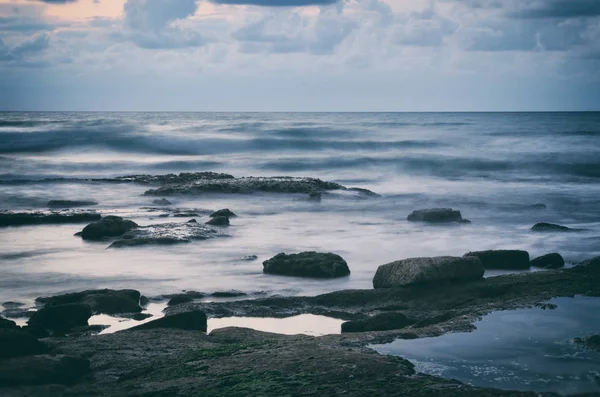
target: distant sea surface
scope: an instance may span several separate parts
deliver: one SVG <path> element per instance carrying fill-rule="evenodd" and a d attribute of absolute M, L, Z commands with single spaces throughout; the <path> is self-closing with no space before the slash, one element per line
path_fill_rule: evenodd
<path fill-rule="evenodd" d="M 93 199 L 101 204 L 93 208 L 102 213 L 121 215 L 144 225 L 165 221 L 146 212 L 154 197 L 142 196 L 148 186 L 80 181 L 72 179 L 109 177 L 132 174 L 158 174 L 213 170 L 240 176 L 308 176 L 373 190 L 383 197 L 364 200 L 342 196 L 324 196 L 320 203 L 305 201 L 302 195 L 274 194 L 231 195 L 213 194 L 169 198 L 177 208 L 228 208 L 241 215 L 233 221 L 226 238 L 169 246 L 106 249 L 107 243 L 86 243 L 72 235 L 85 225 L 54 225 L 0 228 L 0 300 L 31 300 L 37 296 L 98 287 L 135 288 L 150 296 L 185 289 L 209 292 L 228 289 L 286 295 L 313 294 L 348 288 L 369 288 L 377 265 L 414 256 L 461 255 L 470 250 L 511 248 L 528 250 L 532 256 L 559 251 L 569 263 L 600 255 L 600 113 L 0 113 L 0 210 L 44 209 L 50 199 Z M 263 275 L 261 262 L 280 252 L 296 252 L 309 250 L 335 252 L 346 258 L 353 275 L 337 280 L 311 280 Z M 428 226 L 405 221 L 411 210 L 434 207 L 453 207 L 473 222 L 467 225 Z M 551 222 L 586 230 L 578 233 L 540 234 L 529 231 L 536 222 Z M 239 261 L 245 255 L 258 255 L 258 261 Z"/>

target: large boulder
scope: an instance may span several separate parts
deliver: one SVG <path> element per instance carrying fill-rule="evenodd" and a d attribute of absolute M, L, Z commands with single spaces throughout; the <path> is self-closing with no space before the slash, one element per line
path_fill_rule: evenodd
<path fill-rule="evenodd" d="M 192 311 L 190 312 L 185 312 L 166 316 L 128 329 L 129 331 L 136 330 L 143 330 L 161 328 L 188 330 L 193 330 L 206 332 L 207 328 L 207 319 L 206 314 L 202 311 Z"/>
<path fill-rule="evenodd" d="M 304 252 L 302 253 L 288 255 L 284 253 L 280 253 L 270 259 L 263 262 L 263 272 L 269 274 L 303 277 L 324 278 L 330 278 L 341 277 L 349 275 L 350 271 L 346 262 L 343 258 L 338 255 L 331 253 Z"/>
<path fill-rule="evenodd" d="M 172 306 L 191 302 L 194 300 L 193 297 L 187 294 L 176 294 L 171 297 L 167 304 L 167 306 Z"/>
<path fill-rule="evenodd" d="M 0 227 L 13 226 L 52 224 L 79 223 L 95 221 L 101 219 L 101 215 L 95 212 L 77 211 L 24 211 L 20 212 L 4 211 L 0 211 Z"/>
<path fill-rule="evenodd" d="M 74 383 L 84 375 L 90 372 L 90 362 L 86 359 L 60 355 L 40 355 L 42 356 L 20 357 L 0 361 L 0 387 L 15 386 L 26 386 L 50 384 L 70 384 Z M 47 393 L 39 392 L 45 395 L 52 395 L 52 392 L 47 391 Z M 58 394 L 63 394 L 57 391 Z"/>
<path fill-rule="evenodd" d="M 228 209 L 221 209 L 216 211 L 211 214 L 210 215 L 211 218 L 221 217 L 225 217 L 229 218 L 232 217 L 236 217 L 237 215 Z"/>
<path fill-rule="evenodd" d="M 98 205 L 98 202 L 90 200 L 50 200 L 47 205 L 53 208 L 69 208 L 89 206 L 94 206 Z"/>
<path fill-rule="evenodd" d="M 461 281 L 467 281 L 481 279 L 484 273 L 484 269 L 481 262 L 478 258 L 470 257 L 459 257 L 444 256 L 440 257 L 432 257 L 410 258 L 394 262 L 379 266 L 373 280 L 373 284 L 374 288 L 386 288 L 419 284 L 432 284 Z"/>
<path fill-rule="evenodd" d="M 442 223 L 451 222 L 469 222 L 463 219 L 460 211 L 449 208 L 433 208 L 431 209 L 425 209 L 413 211 L 407 218 L 408 221 L 417 222 Z"/>
<path fill-rule="evenodd" d="M 44 305 L 45 307 L 58 306 L 68 304 L 85 304 L 89 306 L 94 313 L 114 314 L 127 313 L 135 313 L 143 311 L 140 305 L 141 295 L 139 291 L 131 289 L 118 290 L 104 289 L 99 290 L 88 290 L 80 292 L 66 294 L 49 297 L 37 298 L 36 303 Z"/>
<path fill-rule="evenodd" d="M 531 261 L 531 266 L 539 268 L 543 268 L 552 269 L 560 268 L 564 266 L 565 262 L 562 256 L 558 253 L 550 253 L 536 258 Z"/>
<path fill-rule="evenodd" d="M 211 218 L 208 222 L 207 220 L 206 224 L 216 226 L 229 226 L 230 224 L 229 218 L 225 216 L 218 216 Z"/>
<path fill-rule="evenodd" d="M 138 227 L 138 226 L 135 222 L 128 220 L 124 220 L 123 218 L 116 216 L 107 216 L 86 226 L 81 232 L 81 237 L 85 240 L 102 240 L 108 238 L 118 237 L 129 231 Z"/>
<path fill-rule="evenodd" d="M 19 328 L 15 327 L 14 329 L 0 329 L 0 359 L 28 355 L 43 353 L 47 348 L 35 337 L 29 333 Z"/>
<path fill-rule="evenodd" d="M 88 326 L 88 320 L 92 315 L 92 310 L 89 305 L 78 303 L 72 303 L 63 305 L 43 307 L 34 313 L 28 321 L 29 325 L 43 328 L 52 331 L 57 334 L 62 334 L 75 327 L 84 326 Z"/>
<path fill-rule="evenodd" d="M 391 312 L 389 313 L 384 313 L 376 315 L 367 319 L 350 321 L 342 323 L 341 329 L 342 333 L 353 332 L 359 332 L 380 331 L 401 329 L 413 324 L 415 321 L 407 317 L 403 314 L 398 312 Z"/>
<path fill-rule="evenodd" d="M 565 226 L 555 224 L 547 223 L 538 223 L 533 226 L 531 230 L 533 231 L 542 232 L 564 232 L 573 231 L 573 229 L 571 229 Z"/>
<path fill-rule="evenodd" d="M 530 268 L 530 260 L 528 252 L 520 250 L 489 250 L 485 251 L 480 251 L 470 252 L 464 255 L 466 257 L 478 257 L 481 261 L 485 269 L 506 270 L 525 270 Z"/>

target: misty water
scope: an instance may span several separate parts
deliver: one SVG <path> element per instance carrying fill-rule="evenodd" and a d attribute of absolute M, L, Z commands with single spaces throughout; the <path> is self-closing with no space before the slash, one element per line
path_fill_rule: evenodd
<path fill-rule="evenodd" d="M 189 220 L 185 218 L 161 218 L 162 210 L 147 211 L 154 197 L 142 196 L 148 186 L 69 180 L 73 178 L 107 177 L 130 174 L 158 174 L 191 171 L 218 171 L 240 176 L 290 175 L 315 177 L 373 190 L 382 196 L 366 200 L 350 194 L 326 194 L 320 203 L 307 201 L 305 195 L 281 194 L 224 195 L 220 194 L 168 197 L 176 208 L 214 209 L 229 208 L 239 215 L 227 231 L 230 237 L 170 246 L 106 249 L 108 244 L 85 242 L 72 235 L 83 228 L 81 224 L 12 227 L 0 229 L 0 300 L 32 301 L 36 296 L 101 287 L 138 289 L 144 294 L 153 295 L 188 290 L 208 292 L 227 289 L 285 295 L 309 295 L 349 288 L 370 288 L 374 271 L 383 263 L 414 256 L 461 255 L 470 250 L 509 248 L 528 250 L 532 256 L 558 251 L 571 263 L 600 254 L 600 113 L 341 113 L 335 114 L 239 113 L 0 113 L 0 210 L 43 209 L 50 199 L 90 199 L 100 202 L 94 209 L 102 213 L 121 215 L 142 225 Z M 261 262 L 280 252 L 296 252 L 308 250 L 336 252 L 346 259 L 352 272 L 350 277 L 327 281 L 263 275 Z M 406 222 L 406 216 L 415 209 L 441 206 L 459 209 L 472 225 L 430 226 Z M 543 220 L 587 230 L 579 233 L 540 234 L 529 231 L 532 225 Z M 245 255 L 258 255 L 257 261 L 239 261 Z M 530 207 L 538 202 L 547 205 L 546 210 Z M 207 220 L 203 211 L 197 221 Z"/>

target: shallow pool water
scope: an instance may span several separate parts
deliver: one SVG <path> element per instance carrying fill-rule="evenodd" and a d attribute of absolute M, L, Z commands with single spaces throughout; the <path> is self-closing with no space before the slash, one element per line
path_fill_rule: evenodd
<path fill-rule="evenodd" d="M 324 316 L 308 314 L 294 316 L 285 318 L 266 318 L 238 317 L 216 318 L 208 320 L 208 333 L 215 329 L 227 327 L 239 327 L 250 328 L 261 331 L 290 335 L 301 334 L 317 336 L 341 333 L 341 324 L 345 321 Z"/>
<path fill-rule="evenodd" d="M 477 329 L 470 333 L 452 333 L 433 338 L 410 340 L 397 340 L 388 344 L 369 346 L 382 354 L 398 355 L 410 360 L 416 365 L 417 371 L 453 379 L 479 387 L 491 387 L 500 389 L 559 393 L 565 395 L 580 393 L 600 392 L 600 353 L 587 350 L 573 343 L 573 338 L 589 336 L 600 333 L 600 298 L 578 297 L 572 298 L 559 298 L 549 301 L 559 306 L 553 310 L 537 308 L 492 313 L 475 323 Z"/>

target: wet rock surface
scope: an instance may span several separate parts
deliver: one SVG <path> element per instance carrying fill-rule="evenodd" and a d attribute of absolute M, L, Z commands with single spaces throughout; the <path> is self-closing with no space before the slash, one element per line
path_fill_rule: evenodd
<path fill-rule="evenodd" d="M 184 294 L 178 294 L 173 296 L 172 296 L 169 300 L 167 304 L 168 306 L 172 306 L 184 303 L 192 302 L 194 300 L 190 295 Z"/>
<path fill-rule="evenodd" d="M 59 384 L 68 385 L 73 384 L 86 374 L 90 373 L 90 362 L 86 359 L 61 355 L 41 355 L 37 356 L 21 357 L 6 360 L 0 360 L 0 387 L 24 385 L 22 386 L 43 385 L 48 384 L 55 385 Z M 39 391 L 40 395 L 62 395 L 59 389 L 50 388 L 44 391 Z"/>
<path fill-rule="evenodd" d="M 101 215 L 94 212 L 84 211 L 71 211 L 65 210 L 63 211 L 24 211 L 20 212 L 6 211 L 0 211 L 0 227 L 33 225 L 54 224 L 79 223 L 95 221 L 101 219 Z"/>
<path fill-rule="evenodd" d="M 187 243 L 196 240 L 204 240 L 212 238 L 226 236 L 226 234 L 208 226 L 200 224 L 195 221 L 180 223 L 166 223 L 141 227 L 128 231 L 110 245 L 109 248 L 116 248 L 147 245 L 161 245 L 168 244 Z"/>
<path fill-rule="evenodd" d="M 89 305 L 78 303 L 69 303 L 60 305 L 43 307 L 34 313 L 28 321 L 28 325 L 42 328 L 53 332 L 58 335 L 63 334 L 73 328 L 88 325 L 88 320 L 92 315 L 92 310 Z"/>
<path fill-rule="evenodd" d="M 0 329 L 16 329 L 17 327 L 15 322 L 11 320 L 4 318 L 0 317 Z"/>
<path fill-rule="evenodd" d="M 230 210 L 228 209 L 220 209 L 210 214 L 210 218 L 225 217 L 229 218 L 232 217 L 236 217 L 237 215 Z"/>
<path fill-rule="evenodd" d="M 351 273 L 345 260 L 338 255 L 331 253 L 303 252 L 304 253 L 290 254 L 280 253 L 268 260 L 263 262 L 263 272 L 269 274 L 303 277 L 326 278 L 333 278 L 346 276 Z"/>
<path fill-rule="evenodd" d="M 229 218 L 225 216 L 218 216 L 211 218 L 208 222 L 207 220 L 206 224 L 216 226 L 229 226 L 230 224 Z"/>
<path fill-rule="evenodd" d="M 563 257 L 558 253 L 551 253 L 536 258 L 531 261 L 531 266 L 539 268 L 543 268 L 552 269 L 563 267 L 565 264 Z"/>
<path fill-rule="evenodd" d="M 470 222 L 463 219 L 460 211 L 449 208 L 433 208 L 431 209 L 425 209 L 413 211 L 407 218 L 408 221 L 417 222 L 439 223 L 458 222 Z"/>
<path fill-rule="evenodd" d="M 594 351 L 600 352 L 600 334 L 584 338 L 575 338 L 574 341 L 575 343 L 585 347 L 591 350 L 596 350 Z"/>
<path fill-rule="evenodd" d="M 38 354 L 45 352 L 46 348 L 38 339 L 29 333 L 15 326 L 11 328 L 0 328 L 0 359 L 29 355 Z"/>
<path fill-rule="evenodd" d="M 522 270 L 529 269 L 531 265 L 528 252 L 519 250 L 490 250 L 486 251 L 480 251 L 470 252 L 464 255 L 466 257 L 472 256 L 480 259 L 485 269 L 512 270 Z"/>
<path fill-rule="evenodd" d="M 116 216 L 107 216 L 86 226 L 80 233 L 81 239 L 96 241 L 120 236 L 128 231 L 138 227 L 138 226 L 135 222 Z"/>
<path fill-rule="evenodd" d="M 98 202 L 90 200 L 50 200 L 47 205 L 52 208 L 72 208 L 77 207 L 94 206 L 98 205 Z"/>
<path fill-rule="evenodd" d="M 167 174 L 161 175 L 130 175 L 113 178 L 97 179 L 93 179 L 93 181 L 110 182 L 130 182 L 144 184 L 173 184 L 184 183 L 201 180 L 210 180 L 233 179 L 234 177 L 228 174 L 211 172 L 195 172 L 193 173 Z"/>
<path fill-rule="evenodd" d="M 484 268 L 478 257 L 454 257 L 446 256 L 444 257 L 416 258 L 406 259 L 379 266 L 373 280 L 373 284 L 374 288 L 387 288 L 414 284 L 439 283 L 455 282 L 476 280 L 482 278 L 484 273 Z"/>
<path fill-rule="evenodd" d="M 563 232 L 576 231 L 576 229 L 572 229 L 568 227 L 560 225 L 548 223 L 538 223 L 533 226 L 531 230 L 533 231 L 542 232 Z"/>
<path fill-rule="evenodd" d="M 160 198 L 162 199 L 156 199 L 152 201 L 152 204 L 157 205 L 170 205 L 173 203 L 168 200 L 164 198 Z"/>
<path fill-rule="evenodd" d="M 48 297 L 41 297 L 36 299 L 36 303 L 47 307 L 58 306 L 68 304 L 84 304 L 90 307 L 93 312 L 97 314 L 102 313 L 107 314 L 132 313 L 140 312 L 142 309 L 139 303 L 141 295 L 139 291 L 130 289 L 122 290 L 100 289 L 102 290 L 91 290 Z"/>
<path fill-rule="evenodd" d="M 229 176 L 226 178 L 205 178 L 191 179 L 181 182 L 169 182 L 160 187 L 146 191 L 144 195 L 157 196 L 167 196 L 179 194 L 225 193 L 247 194 L 257 192 L 284 193 L 308 193 L 335 190 L 346 190 L 347 188 L 339 184 L 325 181 L 315 178 L 287 177 L 250 177 L 234 178 Z"/>

